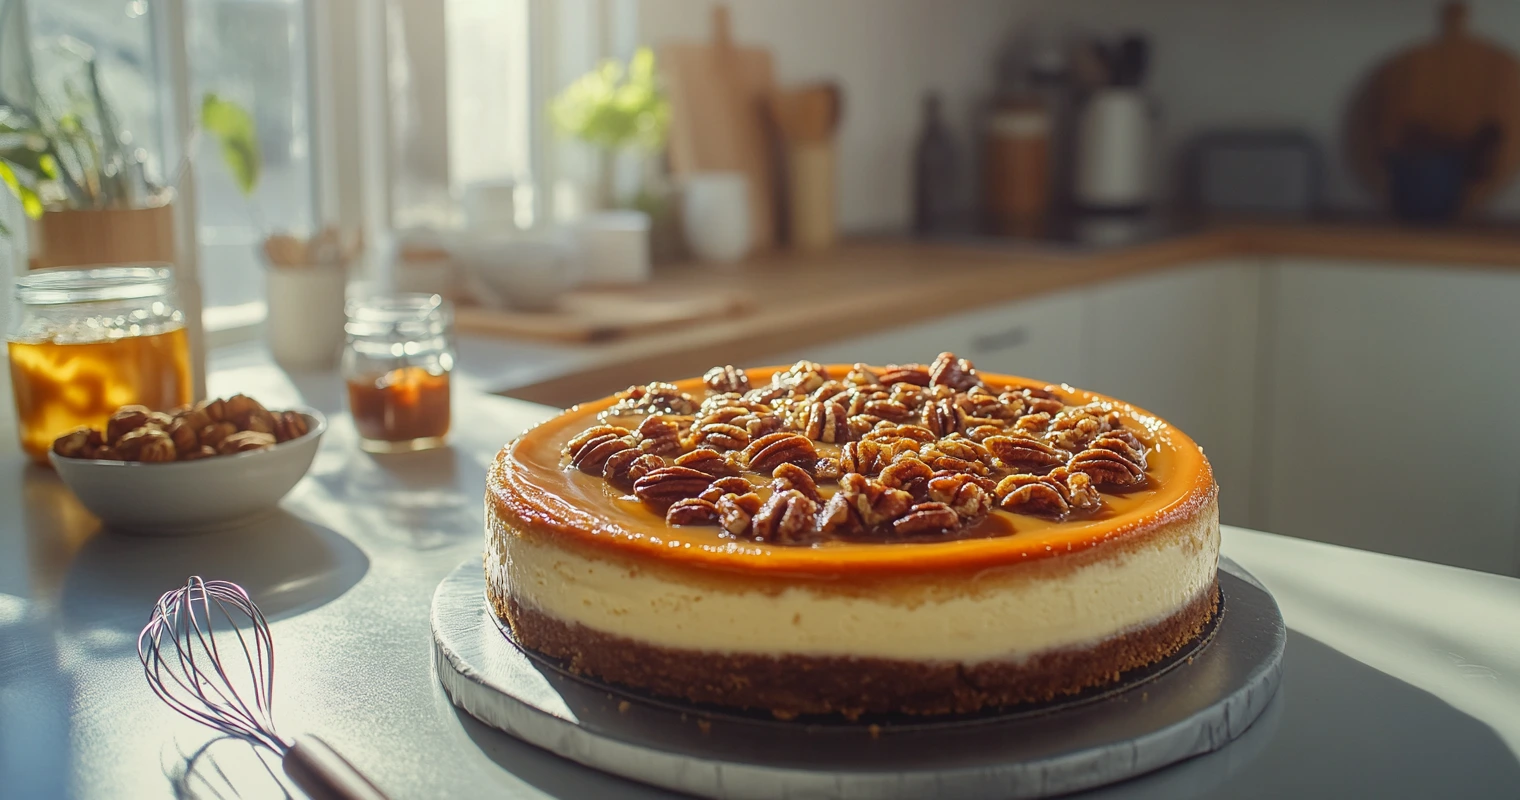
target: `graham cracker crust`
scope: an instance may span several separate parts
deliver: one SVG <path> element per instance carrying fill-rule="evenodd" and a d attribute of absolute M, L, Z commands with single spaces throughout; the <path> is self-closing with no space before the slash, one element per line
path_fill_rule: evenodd
<path fill-rule="evenodd" d="M 1173 654 L 1199 635 L 1216 612 L 1219 598 L 1217 578 L 1207 591 L 1176 614 L 1152 626 L 1105 640 L 1094 647 L 1045 653 L 1018 664 L 993 662 L 970 666 L 954 663 L 829 656 L 730 654 L 661 647 L 567 623 L 501 596 L 493 582 L 488 581 L 487 595 L 495 613 L 508 622 L 519 644 L 567 663 L 570 670 L 612 683 L 695 702 L 769 711 L 781 719 L 803 714 L 839 714 L 851 719 L 865 713 L 903 713 L 921 715 L 963 713 L 1050 700 L 1117 681 L 1122 672 L 1152 664 Z"/>

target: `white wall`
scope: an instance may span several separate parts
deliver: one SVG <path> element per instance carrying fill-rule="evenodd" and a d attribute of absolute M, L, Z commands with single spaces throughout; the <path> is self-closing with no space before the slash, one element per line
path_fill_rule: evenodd
<path fill-rule="evenodd" d="M 999 43 L 1027 0 L 729 0 L 735 39 L 741 43 L 771 48 L 778 80 L 782 85 L 822 79 L 837 79 L 845 89 L 844 118 L 840 135 L 841 227 L 852 230 L 905 226 L 910 218 L 911 156 L 919 125 L 922 94 L 931 89 L 942 91 L 950 123 L 962 142 L 961 154 L 968 160 L 976 156 L 966 137 L 971 115 L 992 88 L 992 62 Z M 710 0 L 640 0 L 639 40 L 653 45 L 668 40 L 704 40 L 710 38 Z M 970 195 L 969 163 L 962 177 Z"/>
<path fill-rule="evenodd" d="M 1318 140 L 1328 159 L 1327 200 L 1335 207 L 1369 208 L 1373 201 L 1348 171 L 1342 158 L 1341 117 L 1356 86 L 1381 62 L 1399 50 L 1434 36 L 1441 1 L 1437 0 L 1066 0 L 1060 3 L 1042 3 L 1038 13 L 1041 19 L 1067 20 L 1107 34 L 1136 28 L 1153 36 L 1152 70 L 1148 85 L 1163 107 L 1164 143 L 1171 158 L 1161 172 L 1175 176 L 1177 148 L 1197 131 L 1220 126 L 1290 126 L 1304 129 Z M 1520 3 L 1513 0 L 1474 0 L 1468 4 L 1471 29 L 1520 53 Z M 1512 216 L 1520 212 L 1520 185 L 1513 185 L 1493 204 L 1492 213 Z"/>

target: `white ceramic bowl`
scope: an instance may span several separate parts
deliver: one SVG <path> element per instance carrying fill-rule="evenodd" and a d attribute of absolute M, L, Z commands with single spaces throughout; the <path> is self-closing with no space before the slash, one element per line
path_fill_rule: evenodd
<path fill-rule="evenodd" d="M 547 229 L 532 231 L 508 232 L 459 231 L 450 236 L 447 249 L 459 264 L 464 277 L 478 301 L 487 306 L 532 310 L 551 309 L 560 296 L 580 282 L 583 264 L 569 232 L 561 229 Z"/>
<path fill-rule="evenodd" d="M 313 460 L 326 424 L 322 415 L 313 409 L 296 408 L 307 420 L 309 431 L 305 435 L 265 449 L 186 462 L 152 463 L 66 458 L 50 452 L 50 460 L 64 482 L 86 508 L 114 530 L 145 535 L 183 535 L 240 526 L 276 509 L 282 497 L 302 479 Z"/>

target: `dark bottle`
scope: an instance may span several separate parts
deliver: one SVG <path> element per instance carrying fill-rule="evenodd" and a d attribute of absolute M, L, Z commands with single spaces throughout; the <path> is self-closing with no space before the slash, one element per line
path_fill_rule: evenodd
<path fill-rule="evenodd" d="M 955 187 L 957 155 L 953 139 L 943 120 L 941 102 L 937 93 L 926 94 L 923 103 L 924 117 L 914 156 L 913 193 L 913 231 L 919 235 L 950 231 L 955 221 Z"/>

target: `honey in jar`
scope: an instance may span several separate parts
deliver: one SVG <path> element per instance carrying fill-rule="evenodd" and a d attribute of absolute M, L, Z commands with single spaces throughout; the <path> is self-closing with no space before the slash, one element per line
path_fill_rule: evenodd
<path fill-rule="evenodd" d="M 395 452 L 426 449 L 442 445 L 450 425 L 450 373 L 454 360 L 451 307 L 436 295 L 402 295 L 352 301 L 347 308 L 344 372 L 352 418 L 363 449 L 372 452 Z"/>
<path fill-rule="evenodd" d="M 43 464 L 54 438 L 78 426 L 103 427 L 110 414 L 122 405 L 139 404 L 161 411 L 193 400 L 188 336 L 174 298 L 172 276 L 168 269 L 147 267 L 112 267 L 93 269 L 66 268 L 34 271 L 20 278 L 15 289 L 20 311 L 8 334 L 7 348 L 22 449 Z"/>

